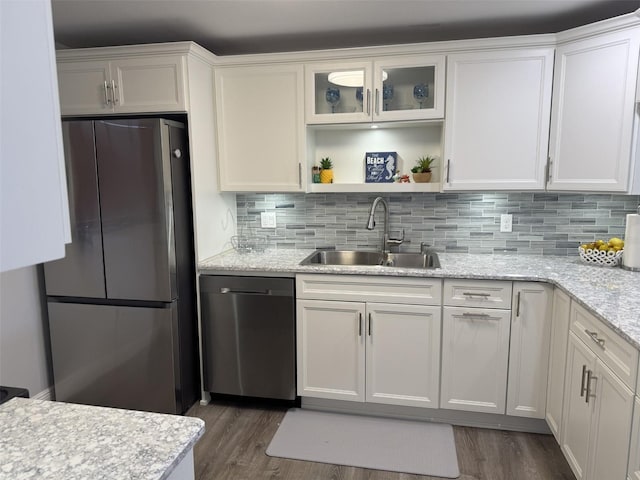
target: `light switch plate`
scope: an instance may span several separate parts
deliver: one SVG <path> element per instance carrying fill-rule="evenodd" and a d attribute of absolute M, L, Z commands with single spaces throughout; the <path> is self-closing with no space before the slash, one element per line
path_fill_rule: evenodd
<path fill-rule="evenodd" d="M 261 212 L 261 227 L 264 228 L 276 228 L 276 213 L 274 212 Z"/>
<path fill-rule="evenodd" d="M 500 232 L 512 232 L 512 215 L 510 214 L 501 214 L 500 228 Z"/>

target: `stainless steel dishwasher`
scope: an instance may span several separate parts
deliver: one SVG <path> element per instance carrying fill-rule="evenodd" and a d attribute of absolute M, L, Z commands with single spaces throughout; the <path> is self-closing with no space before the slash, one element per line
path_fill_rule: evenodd
<path fill-rule="evenodd" d="M 295 371 L 295 307 L 294 280 L 289 278 L 279 278 L 202 275 L 200 279 L 202 326 L 204 390 L 212 393 L 292 400 L 296 398 Z"/>

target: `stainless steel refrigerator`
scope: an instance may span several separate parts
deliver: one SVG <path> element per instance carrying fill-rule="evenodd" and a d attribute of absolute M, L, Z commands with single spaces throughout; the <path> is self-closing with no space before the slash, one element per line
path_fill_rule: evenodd
<path fill-rule="evenodd" d="M 168 413 L 182 413 L 194 403 L 199 393 L 199 381 L 195 287 L 195 268 L 188 151 L 184 125 L 169 119 L 111 119 L 62 121 L 72 226 L 72 240 L 63 259 L 47 263 L 44 267 L 49 320 L 55 395 L 59 401 Z"/>

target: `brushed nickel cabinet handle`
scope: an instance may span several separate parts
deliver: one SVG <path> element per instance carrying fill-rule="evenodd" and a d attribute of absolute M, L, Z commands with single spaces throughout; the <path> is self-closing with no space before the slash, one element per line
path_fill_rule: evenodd
<path fill-rule="evenodd" d="M 359 313 L 359 322 L 358 327 L 359 335 L 361 338 L 362 334 L 362 313 Z"/>
<path fill-rule="evenodd" d="M 377 87 L 375 90 L 375 114 L 378 115 L 379 115 L 379 90 Z"/>
<path fill-rule="evenodd" d="M 371 90 L 367 88 L 366 94 L 367 110 L 367 115 L 371 115 Z"/>
<path fill-rule="evenodd" d="M 117 95 L 116 94 L 117 85 L 116 85 L 114 80 L 111 80 L 111 94 L 114 105 L 120 102 Z"/>
<path fill-rule="evenodd" d="M 450 159 L 448 159 L 447 162 L 447 168 L 446 183 L 450 183 Z"/>
<path fill-rule="evenodd" d="M 485 320 L 500 320 L 500 317 L 494 317 L 490 315 L 485 313 L 480 313 L 464 312 L 460 315 L 454 315 L 454 317 L 461 317 L 467 319 L 471 319 L 475 318 Z"/>
<path fill-rule="evenodd" d="M 517 300 L 516 313 L 516 317 L 519 317 L 520 315 L 520 304 L 521 298 L 521 294 L 520 290 L 517 294 Z"/>
<path fill-rule="evenodd" d="M 109 95 L 109 84 L 108 86 L 106 79 L 104 82 L 104 91 L 105 105 L 108 106 L 110 105 L 111 101 Z"/>
<path fill-rule="evenodd" d="M 371 338 L 372 335 L 372 315 L 370 312 L 368 315 L 368 333 Z"/>
<path fill-rule="evenodd" d="M 587 371 L 586 392 L 585 397 L 585 401 L 588 405 L 590 397 L 595 399 L 596 395 L 591 393 L 591 382 L 592 380 L 596 380 L 597 382 L 597 378 L 590 369 Z"/>
<path fill-rule="evenodd" d="M 586 382 L 585 379 L 587 371 L 586 365 L 583 365 L 582 370 L 581 384 L 580 391 L 580 397 L 583 397 L 586 391 L 586 385 L 585 387 Z"/>
<path fill-rule="evenodd" d="M 593 331 L 589 331 L 588 329 L 585 329 L 585 333 L 597 344 L 602 348 L 604 349 L 605 341 L 604 339 L 598 338 L 597 332 Z"/>
<path fill-rule="evenodd" d="M 492 295 L 488 293 L 483 293 L 467 292 L 463 292 L 462 295 L 467 296 L 474 296 L 485 297 L 489 297 Z"/>

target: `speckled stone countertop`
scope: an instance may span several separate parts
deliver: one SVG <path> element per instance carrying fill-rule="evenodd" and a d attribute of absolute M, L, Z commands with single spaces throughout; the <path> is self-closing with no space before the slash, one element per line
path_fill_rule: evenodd
<path fill-rule="evenodd" d="M 0 406 L 0 480 L 40 479 L 63 480 L 139 480 L 166 479 L 204 433 L 204 422 L 198 418 L 142 412 L 21 398 L 15 398 Z"/>
<path fill-rule="evenodd" d="M 277 249 L 259 253 L 239 254 L 232 250 L 200 262 L 199 269 L 202 274 L 230 274 L 288 276 L 292 277 L 297 273 L 321 273 L 428 277 L 536 281 L 544 281 L 558 286 L 591 311 L 633 345 L 640 350 L 640 272 L 632 272 L 617 268 L 598 267 L 581 263 L 578 257 L 544 256 L 497 254 L 493 255 L 438 253 L 442 268 L 429 270 L 386 267 L 380 266 L 326 266 L 322 265 L 304 266 L 298 264 L 314 250 Z"/>

